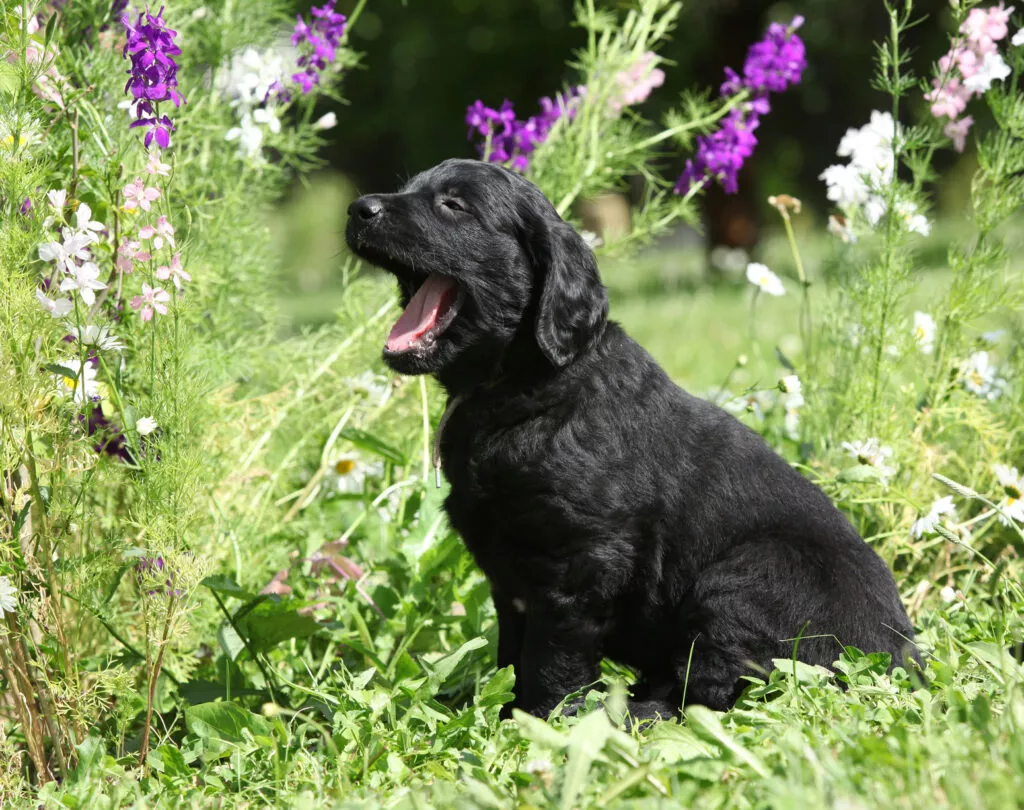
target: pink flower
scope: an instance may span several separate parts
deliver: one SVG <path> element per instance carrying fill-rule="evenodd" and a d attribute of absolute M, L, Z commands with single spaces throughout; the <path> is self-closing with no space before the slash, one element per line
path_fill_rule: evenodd
<path fill-rule="evenodd" d="M 156 273 L 157 278 L 164 280 L 172 280 L 176 289 L 179 291 L 182 289 L 182 281 L 192 281 L 191 275 L 182 268 L 181 262 L 180 253 L 174 253 L 170 266 L 161 266 L 157 268 Z"/>
<path fill-rule="evenodd" d="M 967 134 L 973 123 L 973 116 L 966 116 L 958 121 L 952 120 L 947 123 L 944 129 L 944 134 L 952 140 L 954 148 L 957 152 L 963 152 L 965 147 L 966 139 Z"/>
<path fill-rule="evenodd" d="M 125 198 L 125 202 L 124 206 L 125 210 L 132 210 L 138 207 L 145 211 L 151 210 L 151 203 L 159 198 L 161 194 L 160 188 L 146 188 L 143 179 L 137 177 L 134 182 L 129 184 L 124 187 L 123 192 Z"/>
<path fill-rule="evenodd" d="M 156 174 L 165 176 L 169 176 L 171 166 L 160 161 L 160 154 L 158 150 L 152 150 L 149 155 L 149 160 L 145 168 L 147 172 L 152 175 Z"/>
<path fill-rule="evenodd" d="M 638 58 L 636 62 L 627 70 L 618 72 L 615 76 L 615 80 L 619 87 L 619 93 L 611 98 L 608 103 L 611 111 L 616 114 L 620 113 L 623 107 L 641 103 L 647 99 L 654 88 L 661 86 L 664 82 L 665 76 L 664 71 L 653 66 L 657 55 L 653 52 L 647 52 Z"/>
<path fill-rule="evenodd" d="M 931 111 L 933 116 L 939 118 L 944 117 L 955 119 L 963 112 L 972 94 L 970 90 L 966 89 L 957 77 L 947 77 L 944 84 L 939 77 L 933 80 L 934 89 L 925 95 L 926 100 L 931 102 Z"/>
<path fill-rule="evenodd" d="M 145 251 L 141 250 L 141 244 L 137 241 L 130 241 L 124 238 L 121 244 L 118 248 L 117 253 L 116 265 L 119 271 L 123 273 L 133 273 L 135 261 L 148 261 L 152 258 L 150 253 Z"/>
<path fill-rule="evenodd" d="M 1007 24 L 1014 8 L 1005 8 L 1002 3 L 997 7 L 991 7 L 987 9 L 973 8 L 959 30 L 966 35 L 971 44 L 975 46 L 984 53 L 990 46 L 1006 37 L 1008 30 Z"/>
<path fill-rule="evenodd" d="M 147 282 L 142 284 L 142 295 L 136 296 L 131 300 L 131 308 L 140 310 L 139 314 L 143 322 L 148 322 L 153 318 L 154 312 L 164 315 L 168 312 L 166 302 L 170 301 L 170 294 L 161 287 L 152 288 Z"/>
<path fill-rule="evenodd" d="M 174 236 L 174 229 L 165 216 L 159 216 L 156 226 L 146 226 L 140 229 L 139 234 L 140 239 L 146 240 L 154 238 L 154 247 L 158 250 L 162 248 L 165 241 L 169 243 L 172 248 L 176 247 Z"/>

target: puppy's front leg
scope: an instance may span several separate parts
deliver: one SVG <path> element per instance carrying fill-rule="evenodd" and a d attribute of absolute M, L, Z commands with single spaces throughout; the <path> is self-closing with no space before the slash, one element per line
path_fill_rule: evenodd
<path fill-rule="evenodd" d="M 512 665 L 518 679 L 522 670 L 522 654 L 525 632 L 525 606 L 522 600 L 512 597 L 495 588 L 492 593 L 498 618 L 498 640 L 497 665 L 499 669 Z M 518 708 L 521 704 L 517 701 L 503 706 L 500 713 L 502 719 L 510 718 L 514 707 Z"/>
<path fill-rule="evenodd" d="M 516 682 L 516 706 L 534 715 L 544 717 L 568 694 L 584 687 L 599 679 L 602 627 L 591 618 L 578 615 L 573 611 L 528 605 L 523 649 Z"/>

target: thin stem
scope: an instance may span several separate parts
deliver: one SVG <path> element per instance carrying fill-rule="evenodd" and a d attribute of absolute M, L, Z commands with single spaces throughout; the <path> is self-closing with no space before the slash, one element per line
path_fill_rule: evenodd
<path fill-rule="evenodd" d="M 169 600 L 167 617 L 165 621 L 157 657 L 150 674 L 147 692 L 147 707 L 146 718 L 140 745 L 139 760 L 140 767 L 145 768 L 149 750 L 152 719 L 154 711 L 155 691 L 162 666 L 173 617 L 174 603 L 174 597 L 170 595 Z"/>

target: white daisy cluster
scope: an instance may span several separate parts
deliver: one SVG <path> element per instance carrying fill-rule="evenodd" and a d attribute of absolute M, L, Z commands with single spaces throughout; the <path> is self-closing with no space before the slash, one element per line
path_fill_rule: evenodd
<path fill-rule="evenodd" d="M 830 166 L 819 176 L 827 185 L 827 195 L 844 213 L 842 220 L 837 217 L 829 229 L 847 242 L 856 241 L 853 223 L 864 220 L 874 228 L 887 212 L 886 192 L 894 176 L 893 139 L 900 137 L 900 129 L 888 112 L 872 111 L 869 123 L 858 129 L 850 128 L 842 139 L 837 150 L 838 157 L 848 158 L 849 162 Z M 910 200 L 897 200 L 894 212 L 903 220 L 910 231 L 926 236 L 930 233 L 931 224 Z"/>
<path fill-rule="evenodd" d="M 1024 524 L 1024 476 L 1019 474 L 1017 468 L 999 464 L 993 467 L 999 485 L 1002 489 L 1002 499 L 999 505 L 1000 509 L 999 520 L 1005 525 L 1011 525 L 1012 520 Z"/>
<path fill-rule="evenodd" d="M 748 281 L 756 287 L 758 291 L 771 296 L 778 297 L 785 295 L 785 289 L 780 278 L 762 263 L 752 262 L 747 265 L 746 274 Z"/>
<path fill-rule="evenodd" d="M 943 516 L 948 516 L 952 519 L 956 519 L 956 509 L 952 496 L 945 496 L 937 499 L 933 502 L 927 513 L 920 516 L 913 524 L 911 528 L 911 534 L 916 540 L 923 536 L 935 534 L 937 528 L 941 523 Z"/>
<path fill-rule="evenodd" d="M 913 333 L 914 339 L 920 351 L 924 354 L 929 355 L 933 353 L 937 329 L 934 318 L 930 314 L 920 311 L 915 311 Z"/>

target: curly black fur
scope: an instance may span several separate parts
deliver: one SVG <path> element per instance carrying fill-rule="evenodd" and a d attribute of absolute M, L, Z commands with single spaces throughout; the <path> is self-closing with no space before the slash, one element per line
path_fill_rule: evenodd
<path fill-rule="evenodd" d="M 725 411 L 678 388 L 650 356 L 607 317 L 607 298 L 591 251 L 533 184 L 513 173 L 481 162 L 450 160 L 413 178 L 400 193 L 362 197 L 349 208 L 348 243 L 357 254 L 397 276 L 405 305 L 430 272 L 457 280 L 461 297 L 456 317 L 439 336 L 404 352 L 385 352 L 385 361 L 402 374 L 434 373 L 452 397 L 464 396 L 442 434 L 443 467 L 451 488 L 445 509 L 491 584 L 499 621 L 498 666 L 516 666 L 516 707 L 543 716 L 568 694 L 598 679 L 602 656 L 635 668 L 640 674 L 631 708 L 635 716 L 677 715 L 683 700 L 726 710 L 745 686 L 742 675 L 771 669 L 771 658 L 792 657 L 829 667 L 846 645 L 892 654 L 894 666 L 913 656 L 913 631 L 888 568 L 821 491 L 789 466 L 758 436 Z"/>

